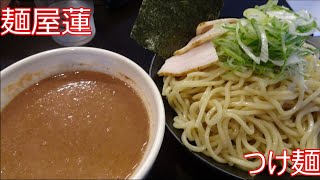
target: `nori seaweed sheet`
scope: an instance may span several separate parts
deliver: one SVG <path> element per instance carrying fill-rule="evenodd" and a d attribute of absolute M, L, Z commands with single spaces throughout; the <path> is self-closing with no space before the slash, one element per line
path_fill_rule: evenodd
<path fill-rule="evenodd" d="M 174 51 L 183 47 L 195 35 L 196 28 L 198 24 L 205 21 L 217 19 L 223 6 L 223 0 L 143 0 L 139 13 L 131 32 L 130 36 L 139 44 L 143 47 L 150 50 L 164 58 L 167 58 L 173 55 Z"/>

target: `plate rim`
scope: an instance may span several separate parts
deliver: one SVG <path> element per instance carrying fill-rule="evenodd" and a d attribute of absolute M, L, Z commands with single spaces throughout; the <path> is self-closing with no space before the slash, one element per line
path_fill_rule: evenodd
<path fill-rule="evenodd" d="M 225 170 L 222 168 L 218 167 L 211 163 L 206 159 L 199 154 L 201 153 L 194 152 L 187 148 L 185 146 L 181 140 L 173 131 L 170 127 L 167 122 L 167 118 L 166 117 L 165 125 L 166 127 L 169 131 L 179 143 L 181 145 L 189 152 L 187 153 L 191 153 L 197 158 L 212 168 L 214 168 L 225 174 L 238 179 L 245 180 L 246 178 L 240 176 Z M 154 80 L 152 76 L 152 72 L 154 65 L 155 60 L 158 56 L 155 54 L 152 58 L 150 66 L 148 72 L 149 76 Z M 159 89 L 161 96 L 164 98 L 160 89 Z M 254 179 L 253 177 L 250 179 Z"/>

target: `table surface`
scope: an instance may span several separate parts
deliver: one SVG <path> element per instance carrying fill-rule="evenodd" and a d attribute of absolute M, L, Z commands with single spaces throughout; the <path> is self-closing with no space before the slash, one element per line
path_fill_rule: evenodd
<path fill-rule="evenodd" d="M 117 9 L 107 9 L 102 5 L 96 5 L 94 17 L 97 32 L 93 40 L 85 46 L 100 48 L 109 50 L 123 55 L 129 58 L 135 62 L 148 72 L 151 61 L 154 54 L 138 45 L 135 41 L 131 39 L 129 35 L 141 4 L 141 0 L 130 0 L 127 5 Z M 221 172 L 206 165 L 206 164 L 195 157 L 173 137 L 167 129 L 165 135 L 161 149 L 156 161 L 147 178 L 157 178 L 161 179 L 165 178 L 192 179 L 206 177 L 216 177 L 220 178 L 228 176 Z M 1 70 L 14 63 L 26 57 L 43 51 L 61 47 L 54 42 L 51 37 L 30 37 L 8 35 L 0 38 L 0 60 Z M 225 0 L 225 4 L 220 17 L 242 17 L 243 10 L 249 7 L 266 2 L 259 0 L 236 0 Z M 33 1 L 25 1 L 19 6 L 33 6 Z M 289 6 L 286 2 L 280 0 L 279 4 Z"/>

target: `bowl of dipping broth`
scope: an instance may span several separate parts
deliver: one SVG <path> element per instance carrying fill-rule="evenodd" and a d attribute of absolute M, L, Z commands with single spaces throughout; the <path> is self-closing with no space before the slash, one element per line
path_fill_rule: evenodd
<path fill-rule="evenodd" d="M 162 98 L 155 84 L 145 71 L 135 63 L 123 56 L 106 50 L 84 47 L 73 47 L 52 50 L 40 53 L 26 58 L 8 67 L 1 72 L 1 178 L 46 179 L 111 179 L 120 178 L 140 179 L 145 177 L 152 166 L 158 154 L 163 140 L 165 125 L 165 113 Z"/>

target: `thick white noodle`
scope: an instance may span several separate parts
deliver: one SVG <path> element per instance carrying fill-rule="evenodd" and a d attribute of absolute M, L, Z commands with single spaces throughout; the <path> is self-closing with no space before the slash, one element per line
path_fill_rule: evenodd
<path fill-rule="evenodd" d="M 304 78 L 290 78 L 279 80 L 267 79 L 253 74 L 252 71 L 242 72 L 234 72 L 224 67 L 221 61 L 204 70 L 190 73 L 184 77 L 174 77 L 172 76 L 164 77 L 164 86 L 161 94 L 166 96 L 171 107 L 176 111 L 177 115 L 174 119 L 174 127 L 183 130 L 181 139 L 185 146 L 191 150 L 196 152 L 200 152 L 212 158 L 218 162 L 236 166 L 243 170 L 250 170 L 254 169 L 260 165 L 259 159 L 250 160 L 244 158 L 243 154 L 259 151 L 267 157 L 269 150 L 273 150 L 277 155 L 281 153 L 283 149 L 287 149 L 291 154 L 291 151 L 297 148 L 319 148 L 320 114 L 320 62 L 315 58 L 308 58 L 308 63 L 317 65 L 306 69 L 307 76 Z"/>

